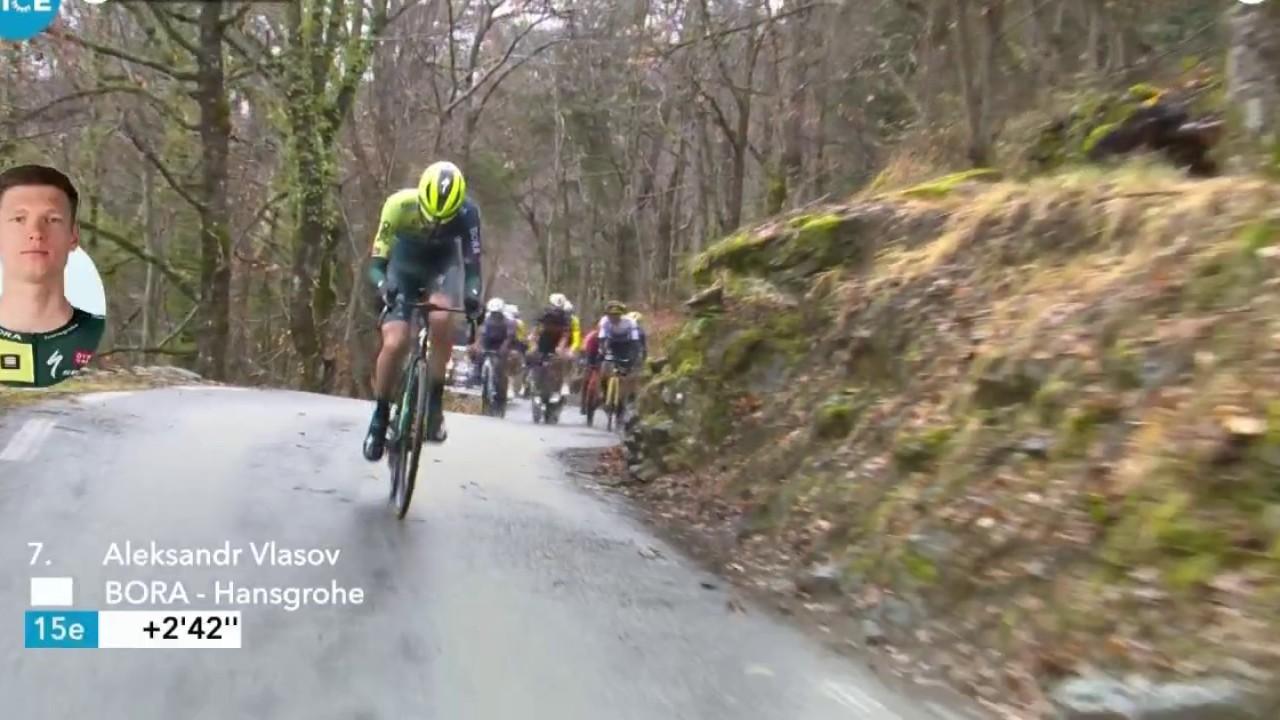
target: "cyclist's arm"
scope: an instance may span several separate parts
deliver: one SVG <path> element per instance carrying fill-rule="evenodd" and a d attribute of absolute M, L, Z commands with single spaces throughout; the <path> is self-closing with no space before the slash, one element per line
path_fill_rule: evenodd
<path fill-rule="evenodd" d="M 466 295 L 478 302 L 481 296 L 482 290 L 481 259 L 482 252 L 481 235 L 481 222 L 479 210 L 475 205 L 470 205 L 468 209 L 466 232 L 463 242 L 464 286 Z"/>
<path fill-rule="evenodd" d="M 575 352 L 581 348 L 581 324 L 578 316 L 576 314 L 571 317 L 571 334 L 572 338 L 571 343 L 571 347 Z"/>
<path fill-rule="evenodd" d="M 377 231 L 372 243 L 371 260 L 369 270 L 369 278 L 375 287 L 380 287 L 387 277 L 387 270 L 390 254 L 396 238 L 395 228 L 397 227 L 399 206 L 397 199 L 394 195 L 385 201 L 381 211 Z"/>

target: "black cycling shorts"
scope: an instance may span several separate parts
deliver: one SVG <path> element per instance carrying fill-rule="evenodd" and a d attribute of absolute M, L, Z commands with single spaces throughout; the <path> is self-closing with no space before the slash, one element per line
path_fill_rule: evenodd
<path fill-rule="evenodd" d="M 540 333 L 537 338 L 537 352 L 544 354 L 553 354 L 568 331 L 568 328 L 560 331 L 549 330 L 545 330 Z"/>
<path fill-rule="evenodd" d="M 463 271 L 461 258 L 454 254 L 443 254 L 426 265 L 419 267 L 403 267 L 393 259 L 387 270 L 388 279 L 398 290 L 398 294 L 391 307 L 386 309 L 382 318 L 382 325 L 391 322 L 408 322 L 411 316 L 411 303 L 425 301 L 430 295 L 440 293 L 448 297 L 451 306 L 461 310 L 463 305 Z"/>

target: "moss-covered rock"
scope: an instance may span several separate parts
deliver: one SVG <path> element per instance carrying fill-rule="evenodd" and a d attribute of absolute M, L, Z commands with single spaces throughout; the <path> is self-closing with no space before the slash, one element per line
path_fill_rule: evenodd
<path fill-rule="evenodd" d="M 900 437 L 893 451 L 893 457 L 899 469 L 905 472 L 916 472 L 933 468 L 943 455 L 955 431 L 952 426 L 941 426 L 922 431 L 912 432 Z"/>
<path fill-rule="evenodd" d="M 1079 98 L 1067 113 L 1041 129 L 1029 148 L 1027 158 L 1038 171 L 1045 172 L 1070 164 L 1096 162 L 1142 150 L 1160 152 L 1169 161 L 1198 175 L 1216 174 L 1217 165 L 1208 155 L 1222 137 L 1222 120 L 1215 114 L 1207 114 L 1198 100 L 1219 80 L 1195 75 L 1187 78 L 1183 84 L 1169 89 L 1139 83 L 1120 93 L 1090 92 Z"/>
<path fill-rule="evenodd" d="M 641 397 L 647 423 L 663 423 L 662 462 L 696 477 L 670 501 L 708 523 L 743 524 L 762 532 L 729 551 L 798 571 L 819 559 L 841 569 L 848 587 L 875 588 L 865 596 L 910 597 L 914 623 L 932 629 L 967 626 L 984 657 L 1022 656 L 1046 647 L 1071 647 L 1071 661 L 1114 666 L 1117 657 L 1095 640 L 1102 637 L 1202 664 L 1254 652 L 1212 603 L 1233 583 L 1248 585 L 1232 608 L 1247 626 L 1280 633 L 1280 622 L 1265 603 L 1280 600 L 1280 354 L 1279 186 L 1253 177 L 1190 181 L 1175 171 L 1136 166 L 1117 172 L 1080 171 L 1020 184 L 961 177 L 769 222 L 710 249 L 696 264 L 703 287 L 718 287 L 714 312 L 694 309 L 667 348 L 668 363 Z M 1077 156 L 1107 136 L 1095 126 L 1072 129 Z M 1134 88 L 1128 110 L 1168 99 L 1156 88 Z M 1220 644 L 1183 645 L 1209 625 Z M 1118 626 L 1107 618 L 1128 612 L 1135 622 Z M 1112 123 L 1120 110 L 1094 109 Z M 949 538 L 940 551 L 930 536 Z"/>
<path fill-rule="evenodd" d="M 826 399 L 816 410 L 814 416 L 814 431 L 817 436 L 824 439 L 840 439 L 846 437 L 853 428 L 857 415 L 857 407 L 850 396 L 843 394 Z"/>
<path fill-rule="evenodd" d="M 968 183 L 979 181 L 991 182 L 1002 179 L 1002 174 L 999 170 L 992 168 L 977 168 L 950 174 L 908 188 L 899 192 L 901 196 L 923 199 L 936 199 L 949 196 L 958 188 Z"/>

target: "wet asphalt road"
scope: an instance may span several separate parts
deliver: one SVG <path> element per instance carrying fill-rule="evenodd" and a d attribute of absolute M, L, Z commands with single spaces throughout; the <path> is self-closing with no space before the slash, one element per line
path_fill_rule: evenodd
<path fill-rule="evenodd" d="M 357 720 L 576 719 L 713 720 L 922 719 L 932 717 L 863 670 L 754 608 L 738 613 L 727 608 L 732 592 L 613 506 L 576 488 L 550 453 L 558 447 L 608 444 L 610 435 L 585 428 L 571 408 L 559 427 L 533 426 L 522 403 L 504 420 L 450 415 L 448 444 L 431 447 L 409 517 L 401 523 L 389 513 L 385 464 L 369 465 L 358 454 L 369 406 L 362 402 L 280 391 L 173 388 L 139 393 L 104 394 L 0 417 L 0 563 L 0 704 L 3 716 L 27 720 L 77 718 L 152 720 L 334 718 Z M 32 575 L 73 575 L 76 609 L 160 609 L 160 603 L 107 606 L 107 580 L 181 580 L 191 602 L 171 609 L 241 609 L 243 648 L 224 650 L 24 650 L 21 621 Z M 214 581 L 249 586 L 341 586 L 365 591 L 362 605 L 301 607 L 214 605 Z M 244 547 L 240 565 L 221 568 L 103 567 L 108 546 L 126 541 L 180 548 Z M 248 544 L 268 542 L 295 549 L 340 549 L 334 567 L 257 567 Z M 29 542 L 45 543 L 38 567 L 31 567 Z"/>

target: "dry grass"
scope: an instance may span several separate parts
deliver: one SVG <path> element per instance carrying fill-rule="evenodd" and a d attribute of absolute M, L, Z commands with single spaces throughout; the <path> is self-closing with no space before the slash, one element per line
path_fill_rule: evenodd
<path fill-rule="evenodd" d="M 138 390 L 177 384 L 186 384 L 194 381 L 142 374 L 125 370 L 106 372 L 92 372 L 83 376 L 74 377 L 49 388 L 32 389 L 8 387 L 0 387 L 0 414 L 7 410 L 74 396 L 100 392 Z"/>

